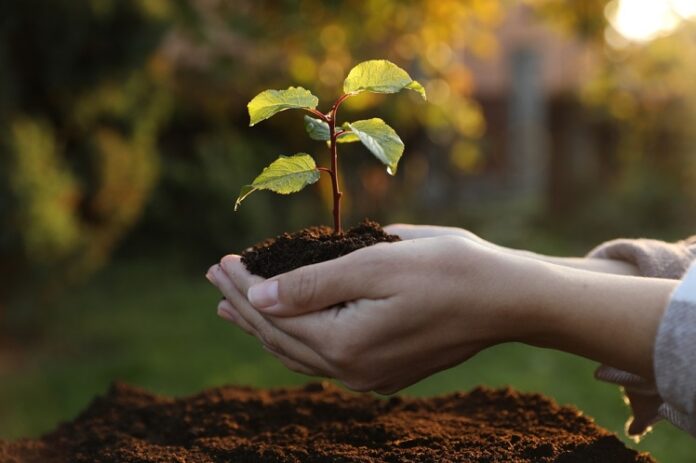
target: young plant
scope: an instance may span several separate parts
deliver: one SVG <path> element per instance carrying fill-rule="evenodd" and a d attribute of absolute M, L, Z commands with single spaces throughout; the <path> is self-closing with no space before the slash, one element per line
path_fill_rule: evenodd
<path fill-rule="evenodd" d="M 330 151 L 331 167 L 318 167 L 310 154 L 300 153 L 290 156 L 281 156 L 264 169 L 260 175 L 249 185 L 243 186 L 235 204 L 235 212 L 243 200 L 256 190 L 268 190 L 281 194 L 294 193 L 319 180 L 321 172 L 327 173 L 332 181 L 334 232 L 341 233 L 340 205 L 342 194 L 338 182 L 338 143 L 360 142 L 387 167 L 387 171 L 391 176 L 396 173 L 398 163 L 404 151 L 404 144 L 395 131 L 381 119 L 375 118 L 337 124 L 337 112 L 341 104 L 348 98 L 363 92 L 386 93 L 396 93 L 404 89 L 416 91 L 425 99 L 427 95 L 422 85 L 411 78 L 405 70 L 386 60 L 369 60 L 356 65 L 349 73 L 344 82 L 343 88 L 344 94 L 339 97 L 327 113 L 323 113 L 316 109 L 319 99 L 309 91 L 300 87 L 290 87 L 285 90 L 267 90 L 260 93 L 248 103 L 250 127 L 286 109 L 303 109 L 316 117 L 305 115 L 305 129 L 311 139 L 327 142 Z"/>

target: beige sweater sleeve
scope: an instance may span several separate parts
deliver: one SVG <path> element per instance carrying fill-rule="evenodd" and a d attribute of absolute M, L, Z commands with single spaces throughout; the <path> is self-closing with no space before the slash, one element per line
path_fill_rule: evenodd
<path fill-rule="evenodd" d="M 696 235 L 686 240 L 672 243 L 648 239 L 618 239 L 604 243 L 594 249 L 587 256 L 591 258 L 606 258 L 624 261 L 634 264 L 638 269 L 641 276 L 674 279 L 681 279 L 691 263 L 696 257 Z"/>
<path fill-rule="evenodd" d="M 659 327 L 654 355 L 656 382 L 648 381 L 635 375 L 603 365 L 596 372 L 597 379 L 621 385 L 635 415 L 627 422 L 627 433 L 637 437 L 649 430 L 652 424 L 664 418 L 696 437 L 696 357 L 696 264 L 688 268 L 696 259 L 696 236 L 689 239 L 675 243 L 644 239 L 619 239 L 602 244 L 589 253 L 589 258 L 608 258 L 632 263 L 638 268 L 640 275 L 648 277 L 682 279 L 689 269 L 689 274 L 672 296 Z"/>

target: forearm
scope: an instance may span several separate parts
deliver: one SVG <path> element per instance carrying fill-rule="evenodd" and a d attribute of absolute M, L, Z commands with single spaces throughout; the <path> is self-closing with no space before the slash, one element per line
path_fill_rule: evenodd
<path fill-rule="evenodd" d="M 541 336 L 530 340 L 531 344 L 557 349 L 585 357 L 650 379 L 654 377 L 653 366 L 654 342 L 659 324 L 671 293 L 678 283 L 676 280 L 645 278 L 604 274 L 556 266 L 546 266 L 543 272 L 546 278 L 539 288 L 539 306 L 534 309 L 538 317 L 542 317 L 544 329 Z"/>
<path fill-rule="evenodd" d="M 549 256 L 528 251 L 505 248 L 507 251 L 512 252 L 518 255 L 565 267 L 610 274 L 632 276 L 638 276 L 639 274 L 637 267 L 629 262 L 619 260 L 599 258 L 595 259 L 579 257 L 563 257 Z"/>
<path fill-rule="evenodd" d="M 509 248 L 484 240 L 475 234 L 465 229 L 453 227 L 431 226 L 419 226 L 400 224 L 394 224 L 384 228 L 390 233 L 394 233 L 405 239 L 415 239 L 446 235 L 459 236 L 473 242 L 491 249 L 511 255 L 528 258 L 561 266 L 605 273 L 624 275 L 639 275 L 638 269 L 633 263 L 623 260 L 604 258 L 562 257 L 548 256 L 524 250 Z"/>

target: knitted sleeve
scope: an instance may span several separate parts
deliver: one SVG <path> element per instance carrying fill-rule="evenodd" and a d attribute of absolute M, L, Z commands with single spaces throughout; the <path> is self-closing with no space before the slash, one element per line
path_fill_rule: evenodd
<path fill-rule="evenodd" d="M 659 414 L 696 437 L 696 262 L 691 267 L 684 279 L 674 292 L 658 330 L 654 354 L 655 372 L 657 391 L 665 403 L 660 406 Z"/>
<path fill-rule="evenodd" d="M 675 243 L 644 239 L 619 239 L 604 243 L 587 254 L 591 258 L 607 258 L 629 262 L 637 267 L 640 275 L 659 278 L 684 279 L 671 298 L 658 330 L 654 355 L 656 382 L 648 381 L 636 375 L 603 365 L 599 367 L 595 374 L 598 379 L 621 385 L 634 414 L 627 424 L 627 434 L 639 436 L 649 430 L 651 425 L 663 418 L 696 437 L 696 264 L 689 270 L 688 277 L 683 277 L 696 257 L 696 237 Z"/>
<path fill-rule="evenodd" d="M 634 264 L 638 269 L 641 276 L 658 278 L 681 279 L 691 263 L 696 257 L 696 235 L 686 240 L 674 243 L 670 243 L 648 239 L 619 239 L 606 242 L 597 247 L 587 255 L 591 258 L 606 258 L 624 261 Z"/>

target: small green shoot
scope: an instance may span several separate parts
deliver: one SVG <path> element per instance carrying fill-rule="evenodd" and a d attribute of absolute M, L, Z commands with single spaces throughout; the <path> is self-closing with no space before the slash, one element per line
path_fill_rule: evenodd
<path fill-rule="evenodd" d="M 344 82 L 343 88 L 344 94 L 339 97 L 327 113 L 323 113 L 316 109 L 320 100 L 309 91 L 300 87 L 290 87 L 285 90 L 265 90 L 255 97 L 247 104 L 251 126 L 287 109 L 302 109 L 313 115 L 305 115 L 305 128 L 310 139 L 327 142 L 331 157 L 331 168 L 317 166 L 310 154 L 300 153 L 290 156 L 281 156 L 273 162 L 249 185 L 243 186 L 235 204 L 236 211 L 244 199 L 256 190 L 268 190 L 281 194 L 294 193 L 319 180 L 321 171 L 328 174 L 332 182 L 334 231 L 341 234 L 340 202 L 342 195 L 338 182 L 338 159 L 337 144 L 342 143 L 360 142 L 381 162 L 386 166 L 389 175 L 395 175 L 399 161 L 404 151 L 404 144 L 395 131 L 381 119 L 375 118 L 344 123 L 337 128 L 337 111 L 341 104 L 348 98 L 363 92 L 384 93 L 396 93 L 404 89 L 415 91 L 425 99 L 427 95 L 422 85 L 411 78 L 405 70 L 386 60 L 369 60 L 356 65 L 349 73 Z"/>

